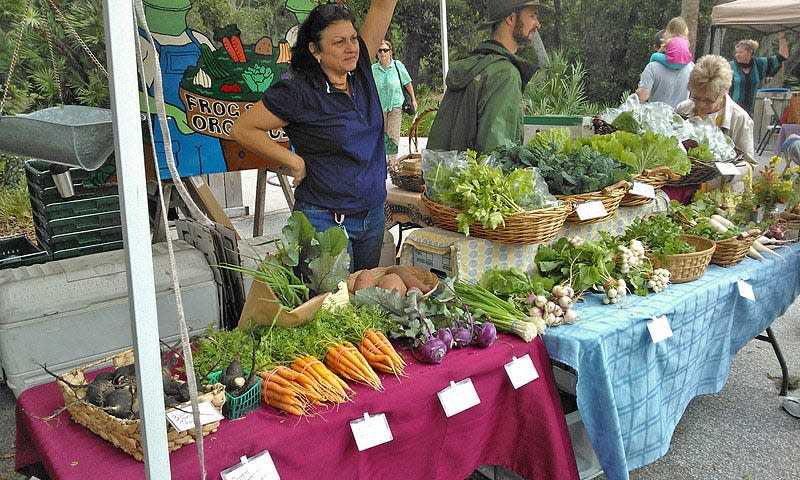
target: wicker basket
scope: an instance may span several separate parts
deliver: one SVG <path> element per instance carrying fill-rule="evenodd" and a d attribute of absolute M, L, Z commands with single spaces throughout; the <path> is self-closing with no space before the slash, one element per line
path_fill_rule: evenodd
<path fill-rule="evenodd" d="M 711 259 L 711 263 L 725 267 L 737 264 L 743 260 L 757 237 L 758 230 L 754 232 L 750 232 L 745 236 L 739 236 L 724 240 L 716 241 L 716 248 Z"/>
<path fill-rule="evenodd" d="M 97 435 L 110 442 L 139 461 L 143 461 L 143 451 L 141 433 L 141 420 L 128 420 L 115 417 L 105 412 L 101 408 L 82 400 L 85 390 L 81 389 L 74 390 L 62 382 L 58 382 L 65 404 L 74 421 L 86 427 Z M 85 370 L 112 361 L 116 367 L 133 364 L 133 352 L 129 350 L 82 367 L 77 368 L 63 375 L 63 379 L 73 385 L 84 385 L 88 383 L 85 376 Z M 198 395 L 198 402 L 211 401 L 216 410 L 220 412 L 225 401 L 225 389 L 222 384 L 204 385 L 204 392 Z M 178 432 L 167 422 L 167 437 L 169 451 L 174 451 L 185 445 L 194 443 L 194 429 Z M 207 424 L 202 427 L 204 436 L 217 430 L 219 426 L 219 421 Z"/>
<path fill-rule="evenodd" d="M 691 164 L 691 169 L 689 173 L 676 180 L 667 181 L 667 185 L 672 186 L 681 186 L 696 185 L 710 181 L 722 175 L 714 162 L 708 162 L 702 161 L 693 157 L 689 157 Z M 742 160 L 744 153 L 739 148 L 734 148 L 736 156 L 726 162 L 719 163 L 731 163 L 735 164 Z"/>
<path fill-rule="evenodd" d="M 412 153 L 402 157 L 394 164 L 389 167 L 388 171 L 392 184 L 403 190 L 413 192 L 423 192 L 424 180 L 421 171 L 413 173 L 403 166 L 410 160 L 420 161 L 421 157 L 420 153 Z"/>
<path fill-rule="evenodd" d="M 419 146 L 418 127 L 423 118 L 438 109 L 426 109 L 417 115 L 412 124 L 409 131 L 409 154 L 398 158 L 395 164 L 389 166 L 388 172 L 392 183 L 400 189 L 412 192 L 423 192 L 424 180 L 420 166 L 421 160 L 421 155 L 419 152 Z M 413 164 L 414 168 L 409 168 L 409 163 Z"/>
<path fill-rule="evenodd" d="M 429 270 L 411 265 L 404 265 L 403 267 L 407 269 L 424 284 L 431 289 L 430 291 L 422 296 L 424 299 L 430 297 L 431 295 L 438 286 L 439 280 L 437 276 Z M 386 269 L 389 267 L 379 267 L 367 270 L 373 277 L 376 283 L 386 274 Z M 358 272 L 355 272 L 348 277 L 348 289 L 352 294 L 354 291 L 354 284 L 357 276 L 362 273 Z"/>
<path fill-rule="evenodd" d="M 568 202 L 563 202 L 562 205 L 536 210 L 516 213 L 504 218 L 505 225 L 494 229 L 487 229 L 477 223 L 470 225 L 469 230 L 471 236 L 511 244 L 533 244 L 549 242 L 558 234 L 573 206 Z M 429 211 L 435 225 L 443 229 L 458 232 L 458 224 L 456 218 L 459 212 L 445 205 L 434 202 L 429 199 L 423 194 L 421 199 Z"/>
<path fill-rule="evenodd" d="M 587 220 L 581 220 L 578 216 L 576 209 L 573 208 L 566 220 L 567 223 L 576 224 L 588 224 L 600 222 L 612 217 L 618 208 L 629 187 L 628 183 L 624 181 L 620 181 L 599 191 L 572 195 L 556 195 L 557 199 L 570 203 L 574 206 L 591 201 L 601 201 L 605 208 L 607 214 L 604 216 Z"/>
<path fill-rule="evenodd" d="M 660 189 L 670 180 L 676 180 L 680 177 L 672 172 L 668 167 L 659 167 L 654 169 L 646 169 L 640 174 L 633 177 L 634 182 L 650 185 L 656 190 Z M 626 193 L 621 201 L 619 206 L 624 207 L 631 207 L 649 204 L 654 199 L 650 198 Z"/>
<path fill-rule="evenodd" d="M 665 264 L 656 256 L 650 253 L 645 253 L 655 268 L 665 268 L 670 271 L 670 283 L 683 283 L 695 280 L 702 276 L 709 264 L 716 247 L 715 242 L 701 237 L 690 235 L 681 235 L 680 238 L 691 245 L 695 247 L 696 251 L 691 253 L 669 255 Z"/>

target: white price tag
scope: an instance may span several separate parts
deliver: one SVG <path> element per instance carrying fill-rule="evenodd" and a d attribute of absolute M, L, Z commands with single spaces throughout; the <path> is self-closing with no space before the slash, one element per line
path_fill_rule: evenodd
<path fill-rule="evenodd" d="M 175 430 L 182 432 L 194 428 L 194 423 L 191 404 L 187 404 L 166 413 L 166 417 Z M 210 401 L 205 401 L 198 405 L 201 424 L 204 425 L 221 420 L 223 417 L 214 407 Z"/>
<path fill-rule="evenodd" d="M 479 404 L 480 400 L 471 379 L 468 378 L 459 382 L 455 382 L 451 381 L 449 386 L 437 393 L 437 395 L 447 417 L 450 417 Z"/>
<path fill-rule="evenodd" d="M 722 175 L 733 175 L 737 176 L 742 174 L 741 173 L 736 165 L 732 163 L 728 162 L 715 162 L 715 165 Z"/>
<path fill-rule="evenodd" d="M 246 456 L 240 457 L 240 463 L 220 472 L 221 480 L 280 480 L 280 476 L 277 471 L 269 452 L 266 450 L 248 459 Z"/>
<path fill-rule="evenodd" d="M 752 285 L 743 280 L 737 280 L 737 284 L 739 295 L 751 301 L 755 301 L 754 291 Z"/>
<path fill-rule="evenodd" d="M 362 451 L 367 449 L 393 440 L 393 436 L 384 413 L 371 416 L 365 412 L 363 417 L 350 421 L 350 425 L 358 450 Z"/>
<path fill-rule="evenodd" d="M 629 192 L 630 194 L 644 197 L 649 198 L 655 198 L 655 188 L 651 185 L 645 183 L 639 182 L 633 182 L 632 187 Z"/>
<path fill-rule="evenodd" d="M 525 354 L 522 358 L 513 357 L 511 362 L 504 365 L 507 374 L 514 388 L 517 389 L 525 385 L 538 378 L 539 376 L 529 354 Z"/>
<path fill-rule="evenodd" d="M 664 314 L 660 316 L 651 318 L 653 319 L 647 323 L 647 326 L 653 343 L 658 343 L 672 336 L 673 334 L 671 327 L 667 318 Z"/>
<path fill-rule="evenodd" d="M 605 207 L 601 201 L 590 201 L 576 205 L 576 213 L 580 220 L 588 220 L 603 217 L 608 214 Z"/>

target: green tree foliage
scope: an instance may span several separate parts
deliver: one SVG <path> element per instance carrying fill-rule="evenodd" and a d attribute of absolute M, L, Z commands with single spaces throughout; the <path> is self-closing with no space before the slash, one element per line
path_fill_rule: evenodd
<path fill-rule="evenodd" d="M 102 106 L 108 106 L 108 84 L 104 74 L 94 63 L 74 37 L 67 33 L 65 25 L 69 23 L 101 63 L 105 63 L 105 51 L 102 7 L 100 0 L 76 0 L 69 2 L 56 2 L 67 23 L 61 22 L 45 1 L 32 2 L 31 7 L 26 9 L 26 0 L 5 0 L 0 11 L 0 34 L 5 39 L 0 45 L 0 78 L 5 81 L 10 68 L 12 55 L 17 36 L 22 30 L 22 39 L 17 63 L 10 81 L 5 113 L 16 113 L 34 110 L 62 103 L 59 91 L 63 97 L 63 103 Z M 47 38 L 48 29 L 51 33 L 55 70 L 52 64 Z"/>

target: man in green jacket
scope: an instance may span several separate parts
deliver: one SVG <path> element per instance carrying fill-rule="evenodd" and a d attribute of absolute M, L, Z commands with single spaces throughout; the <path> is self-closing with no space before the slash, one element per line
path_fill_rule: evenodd
<path fill-rule="evenodd" d="M 508 142 L 523 143 L 523 132 L 522 92 L 537 68 L 535 64 L 515 55 L 519 48 L 530 44 L 532 35 L 540 26 L 537 15 L 540 10 L 552 10 L 549 6 L 541 4 L 540 0 L 488 0 L 488 20 L 477 28 L 491 28 L 491 39 L 481 43 L 468 57 L 453 63 L 446 77 L 446 92 L 441 102 L 427 141 L 427 148 L 441 151 L 470 149 L 486 154 L 495 148 Z"/>

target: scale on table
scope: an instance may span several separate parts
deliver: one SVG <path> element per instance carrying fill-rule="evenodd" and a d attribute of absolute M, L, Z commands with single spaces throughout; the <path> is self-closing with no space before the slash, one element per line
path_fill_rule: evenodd
<path fill-rule="evenodd" d="M 2 115 L 10 84 L 17 61 L 24 28 L 20 28 L 15 44 L 0 104 L 0 151 L 21 156 L 40 159 L 51 163 L 50 171 L 61 197 L 73 196 L 69 167 L 75 167 L 90 171 L 98 169 L 114 151 L 111 109 L 74 105 L 55 106 L 27 114 Z M 51 2 L 57 16 L 65 25 L 65 30 L 71 33 L 93 61 L 107 76 L 107 72 L 55 5 Z M 42 23 L 47 39 L 54 76 L 59 85 L 58 92 L 63 105 L 58 71 L 53 52 L 51 32 L 46 21 Z"/>

